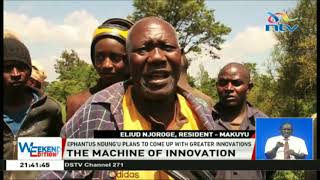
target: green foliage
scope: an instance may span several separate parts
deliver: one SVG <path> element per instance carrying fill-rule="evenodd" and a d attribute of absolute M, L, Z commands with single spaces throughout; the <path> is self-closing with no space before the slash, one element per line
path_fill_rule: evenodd
<path fill-rule="evenodd" d="M 130 16 L 127 17 L 133 21 L 136 21 L 144 17 L 151 16 L 157 16 L 162 18 L 169 22 L 176 30 L 179 34 L 179 40 L 181 47 L 185 50 L 186 54 L 190 52 L 199 52 L 199 53 L 203 50 L 210 53 L 209 54 L 213 59 L 218 58 L 217 54 L 212 51 L 212 47 L 220 51 L 220 46 L 224 41 L 223 36 L 228 34 L 231 30 L 230 28 L 220 23 L 215 21 L 214 10 L 207 9 L 204 0 L 154 0 L 150 1 L 140 0 L 134 0 L 133 6 L 135 7 L 134 13 Z M 201 49 L 199 45 L 203 45 L 204 44 L 208 45 L 208 49 Z"/>
<path fill-rule="evenodd" d="M 198 87 L 200 91 L 201 91 L 212 98 L 213 99 L 217 99 L 218 95 L 217 97 L 216 86 L 216 79 L 210 77 L 207 71 L 205 70 L 203 65 L 201 64 L 199 67 L 200 71 L 198 75 L 199 85 Z"/>
<path fill-rule="evenodd" d="M 196 79 L 188 74 L 187 75 L 187 79 L 190 86 L 194 88 L 196 87 L 196 83 L 195 85 L 196 82 Z"/>
<path fill-rule="evenodd" d="M 279 116 L 278 109 L 283 107 L 279 107 L 279 105 L 275 104 L 274 103 L 274 97 L 275 99 L 274 90 L 274 85 L 276 82 L 270 75 L 258 74 L 257 73 L 252 80 L 254 85 L 248 96 L 248 101 L 254 105 L 256 107 L 269 116 L 273 117 L 277 117 Z"/>
<path fill-rule="evenodd" d="M 46 88 L 46 93 L 61 102 L 61 103 L 65 104 L 67 96 L 74 94 L 93 86 L 96 82 L 98 76 L 93 66 L 80 59 L 75 51 L 71 49 L 71 52 L 63 51 L 61 57 L 56 60 L 55 71 L 59 74 L 58 81 L 54 81 L 49 84 Z"/>
<path fill-rule="evenodd" d="M 199 67 L 200 70 L 195 78 L 193 77 L 190 78 L 189 83 L 191 86 L 197 89 L 205 94 L 209 96 L 216 102 L 218 102 L 218 96 L 216 90 L 216 79 L 210 77 L 208 73 L 202 64 L 200 64 Z"/>
<path fill-rule="evenodd" d="M 274 93 L 274 85 L 276 81 L 273 79 L 271 75 L 267 74 L 259 74 L 256 67 L 257 63 L 243 63 L 246 68 L 250 71 L 250 75 L 252 83 L 253 83 L 253 87 L 249 93 L 247 98 L 249 102 L 269 116 L 275 116 L 279 115 L 279 114 L 273 103 Z"/>
<path fill-rule="evenodd" d="M 249 101 L 268 115 L 274 117 L 308 117 L 316 111 L 316 101 L 317 97 L 316 92 L 316 55 L 317 57 L 316 48 L 316 1 L 302 0 L 298 2 L 297 7 L 291 11 L 287 12 L 289 17 L 294 18 L 298 16 L 299 20 L 291 22 L 299 25 L 299 29 L 293 32 L 287 32 L 275 33 L 278 43 L 274 48 L 271 57 L 271 63 L 268 68 L 273 69 L 267 75 L 263 75 L 256 73 L 255 66 L 254 64 L 245 64 L 251 71 L 252 79 L 254 83 L 254 87 L 251 91 L 248 97 Z"/>
<path fill-rule="evenodd" d="M 273 51 L 272 58 L 276 68 L 276 78 L 274 104 L 281 103 L 281 109 L 279 109 L 279 116 L 309 116 L 316 111 L 316 62 L 317 64 L 316 55 L 317 57 L 316 48 L 316 35 L 317 29 L 316 20 L 316 1 L 310 0 L 300 0 L 297 6 L 294 10 L 287 12 L 289 17 L 294 18 L 298 16 L 299 20 L 291 22 L 299 26 L 298 31 L 290 32 L 275 33 L 276 37 L 279 42 L 275 47 Z"/>
<path fill-rule="evenodd" d="M 63 123 L 66 123 L 66 109 L 65 105 L 60 103 L 61 105 L 61 109 L 62 119 Z"/>
<path fill-rule="evenodd" d="M 250 71 L 252 81 L 254 86 L 248 95 L 248 101 L 266 114 L 271 117 L 310 117 L 316 110 L 317 100 L 316 87 L 316 55 L 316 10 L 315 1 L 305 0 L 301 0 L 298 4 L 296 8 L 288 13 L 289 17 L 300 17 L 299 21 L 294 22 L 298 24 L 299 29 L 293 32 L 285 32 L 277 33 L 278 44 L 274 48 L 272 55 L 271 64 L 269 64 L 270 71 L 266 74 L 261 74 L 257 72 L 256 64 L 252 63 L 243 63 Z M 215 85 L 215 79 L 212 80 L 201 65 L 199 75 L 191 81 L 196 85 L 195 87 L 206 94 L 210 96 L 216 101 L 218 101 Z"/>
<path fill-rule="evenodd" d="M 302 170 L 285 170 L 281 171 L 276 171 L 273 177 L 273 180 L 300 180 L 304 179 L 304 171 Z"/>
<path fill-rule="evenodd" d="M 243 63 L 245 67 L 249 70 L 251 79 L 252 80 L 258 79 L 258 72 L 256 66 L 258 64 L 254 63 Z"/>

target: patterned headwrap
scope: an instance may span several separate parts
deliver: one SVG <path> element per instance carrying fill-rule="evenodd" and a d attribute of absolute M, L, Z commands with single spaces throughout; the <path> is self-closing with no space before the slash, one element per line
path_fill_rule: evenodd
<path fill-rule="evenodd" d="M 95 30 L 93 35 L 93 39 L 91 45 L 91 58 L 93 65 L 94 63 L 94 48 L 96 43 L 101 39 L 108 37 L 114 38 L 125 43 L 126 39 L 128 35 L 128 31 L 131 27 L 134 24 L 130 21 L 125 19 L 117 18 L 113 18 L 106 21 Z"/>

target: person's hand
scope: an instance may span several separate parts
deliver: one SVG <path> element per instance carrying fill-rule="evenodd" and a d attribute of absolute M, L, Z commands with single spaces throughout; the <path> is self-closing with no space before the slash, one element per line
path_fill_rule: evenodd
<path fill-rule="evenodd" d="M 290 155 L 294 155 L 296 153 L 291 149 L 290 149 L 286 152 Z"/>
<path fill-rule="evenodd" d="M 285 146 L 284 145 L 284 143 L 280 142 L 277 142 L 276 146 L 277 148 Z"/>

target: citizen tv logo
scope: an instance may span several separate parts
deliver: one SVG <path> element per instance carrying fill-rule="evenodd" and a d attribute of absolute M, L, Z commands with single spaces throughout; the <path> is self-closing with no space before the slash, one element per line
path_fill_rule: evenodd
<path fill-rule="evenodd" d="M 62 150 L 63 152 L 62 144 L 62 140 L 61 138 L 53 137 L 21 137 L 23 138 L 18 138 L 18 142 L 17 146 L 18 152 L 18 159 L 20 160 L 35 159 L 47 159 L 45 160 L 52 159 L 56 159 L 54 160 L 62 159 Z"/>

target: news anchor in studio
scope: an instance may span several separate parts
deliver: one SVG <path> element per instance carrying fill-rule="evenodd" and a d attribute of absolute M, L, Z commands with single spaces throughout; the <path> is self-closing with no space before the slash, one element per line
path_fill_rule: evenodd
<path fill-rule="evenodd" d="M 308 153 L 305 141 L 303 139 L 293 136 L 292 135 L 293 131 L 293 127 L 291 123 L 287 122 L 283 124 L 282 124 L 280 128 L 281 135 L 279 136 L 272 137 L 267 140 L 265 147 L 265 154 L 267 159 L 276 159 L 280 160 L 280 159 L 284 160 L 303 159 L 308 155 Z"/>

